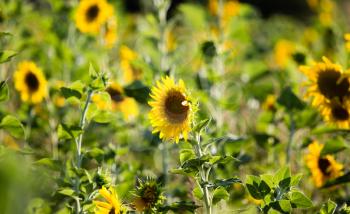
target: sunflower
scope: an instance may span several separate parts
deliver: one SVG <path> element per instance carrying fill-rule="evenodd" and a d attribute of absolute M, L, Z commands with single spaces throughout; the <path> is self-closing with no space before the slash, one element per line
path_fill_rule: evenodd
<path fill-rule="evenodd" d="M 106 23 L 109 18 L 113 16 L 114 12 L 113 7 L 105 0 L 82 0 L 79 4 L 75 17 L 76 26 L 81 32 L 86 33 L 96 34 L 100 31 L 102 26 Z"/>
<path fill-rule="evenodd" d="M 128 121 L 137 116 L 139 112 L 137 102 L 133 98 L 125 96 L 123 89 L 119 84 L 115 83 L 110 83 L 106 90 L 106 91 L 110 96 L 111 100 L 106 100 L 106 97 L 105 97 L 100 94 L 94 94 L 92 98 L 93 103 L 95 103 L 100 110 L 112 110 L 117 112 L 121 112 L 123 115 L 124 119 Z M 108 102 L 111 101 L 113 102 Z"/>
<path fill-rule="evenodd" d="M 153 133 L 160 132 L 160 138 L 167 140 L 173 139 L 178 142 L 181 134 L 186 140 L 188 136 L 188 133 L 191 129 L 191 125 L 193 118 L 193 108 L 183 81 L 181 79 L 177 85 L 175 81 L 167 76 L 156 83 L 158 85 L 153 87 L 150 95 L 153 100 L 148 103 L 152 108 L 149 114 L 150 121 L 153 128 Z"/>
<path fill-rule="evenodd" d="M 339 163 L 338 164 L 332 155 L 319 156 L 323 147 L 323 145 L 318 143 L 319 142 L 315 141 L 309 145 L 308 148 L 309 152 L 306 157 L 306 164 L 309 169 L 310 169 L 314 182 L 317 187 L 321 187 L 327 180 L 332 179 L 333 179 L 342 175 L 343 173 L 343 165 Z"/>
<path fill-rule="evenodd" d="M 121 214 L 126 213 L 126 209 L 119 200 L 118 196 L 113 188 L 110 187 L 108 190 L 104 187 L 102 187 L 99 191 L 100 195 L 106 200 L 104 201 L 96 201 L 95 199 L 94 203 L 96 206 L 95 213 L 98 214 Z"/>
<path fill-rule="evenodd" d="M 161 188 L 157 182 L 154 179 L 148 178 L 147 179 L 138 181 L 138 185 L 136 189 L 133 203 L 137 211 L 148 213 L 155 213 L 158 206 L 162 204 L 165 198 L 162 194 Z"/>
<path fill-rule="evenodd" d="M 350 127 L 350 100 L 346 99 L 341 103 L 337 100 L 333 100 L 326 105 L 321 108 L 321 113 L 324 118 L 326 122 L 332 123 L 336 125 L 340 128 L 349 129 Z"/>
<path fill-rule="evenodd" d="M 34 103 L 40 103 L 47 95 L 47 82 L 44 75 L 42 71 L 34 62 L 28 61 L 24 61 L 18 64 L 17 70 L 14 73 L 14 78 L 15 88 L 20 92 L 22 101 L 27 102 Z"/>
<path fill-rule="evenodd" d="M 222 19 L 220 21 L 225 29 L 226 25 L 227 26 L 230 21 L 232 17 L 237 16 L 240 10 L 241 5 L 240 5 L 239 1 L 235 0 L 231 0 L 224 2 L 222 8 L 222 13 L 220 18 Z M 214 16 L 218 16 L 219 14 L 219 1 L 217 0 L 209 0 L 209 6 L 208 4 L 209 10 L 209 12 Z"/>
<path fill-rule="evenodd" d="M 325 57 L 323 57 L 323 62 L 315 63 L 312 67 L 302 66 L 301 65 L 300 69 L 309 79 L 311 81 L 308 85 L 309 87 L 306 94 L 306 97 L 313 97 L 312 105 L 317 107 L 326 105 L 329 100 L 338 99 L 342 103 L 350 94 L 349 92 L 350 82 L 348 75 L 343 73 L 341 66 L 333 63 Z"/>
<path fill-rule="evenodd" d="M 137 53 L 130 49 L 129 47 L 125 46 L 121 46 L 120 51 L 120 61 L 121 59 L 120 65 L 123 72 L 123 78 L 125 82 L 126 83 L 130 83 L 136 80 L 137 80 L 141 79 L 142 75 L 142 71 L 140 67 L 135 66 L 134 62 L 138 59 L 138 57 Z"/>
<path fill-rule="evenodd" d="M 264 109 L 264 110 L 273 112 L 276 111 L 276 96 L 272 94 L 271 94 L 267 96 L 263 104 L 262 105 L 262 109 Z"/>

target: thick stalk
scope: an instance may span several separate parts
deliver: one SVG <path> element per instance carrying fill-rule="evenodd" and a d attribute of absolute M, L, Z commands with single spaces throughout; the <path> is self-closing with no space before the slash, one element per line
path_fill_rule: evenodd
<path fill-rule="evenodd" d="M 204 169 L 206 168 L 202 165 L 199 170 L 200 178 L 200 182 L 198 183 L 202 184 L 200 186 L 202 190 L 203 194 L 203 200 L 205 205 L 206 211 L 207 214 L 212 214 L 211 200 L 209 191 L 207 185 L 209 177 L 210 169 Z M 200 135 L 198 134 L 196 134 L 196 138 L 197 144 L 195 148 L 196 148 L 197 157 L 199 158 L 203 156 L 202 147 L 201 149 Z"/>

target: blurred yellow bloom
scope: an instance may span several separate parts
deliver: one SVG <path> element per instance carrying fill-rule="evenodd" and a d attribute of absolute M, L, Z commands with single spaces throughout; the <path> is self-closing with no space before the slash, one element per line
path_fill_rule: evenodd
<path fill-rule="evenodd" d="M 275 61 L 278 67 L 283 69 L 284 67 L 285 69 L 287 65 L 296 49 L 295 44 L 287 40 L 281 39 L 276 44 L 274 50 L 274 55 Z"/>
<path fill-rule="evenodd" d="M 138 54 L 126 46 L 121 46 L 120 51 L 120 65 L 123 72 L 123 78 L 126 84 L 129 83 L 130 83 L 136 80 L 140 80 L 142 77 L 142 71 L 141 69 L 136 67 L 133 63 L 138 58 Z"/>
<path fill-rule="evenodd" d="M 318 7 L 319 3 L 319 0 L 307 0 L 307 2 L 310 8 L 314 10 Z"/>
<path fill-rule="evenodd" d="M 166 41 L 167 51 L 170 52 L 174 51 L 175 50 L 177 45 L 176 40 L 172 32 L 171 31 L 167 31 L 166 36 Z"/>
<path fill-rule="evenodd" d="M 178 84 L 175 84 L 175 81 L 167 76 L 168 77 L 163 78 L 152 88 L 151 95 L 152 101 L 149 102 L 149 104 L 152 108 L 149 114 L 150 121 L 153 128 L 153 133 L 160 132 L 160 139 L 179 141 L 181 135 L 187 140 L 188 134 L 191 130 L 191 126 L 193 118 L 193 110 L 191 102 L 189 99 L 187 91 L 184 83 L 181 79 Z"/>
<path fill-rule="evenodd" d="M 346 41 L 345 46 L 348 52 L 349 51 L 350 53 L 350 33 L 348 33 L 344 35 L 345 43 Z"/>
<path fill-rule="evenodd" d="M 262 109 L 266 110 L 267 111 L 275 111 L 276 109 L 276 96 L 271 94 L 272 95 L 268 95 L 265 101 L 262 105 Z"/>
<path fill-rule="evenodd" d="M 221 13 L 222 13 L 220 18 L 221 18 L 220 22 L 221 22 L 223 28 L 226 28 L 230 21 L 232 17 L 237 16 L 240 10 L 240 3 L 236 0 L 229 0 L 223 2 L 222 9 Z M 209 0 L 209 4 L 208 6 L 210 14 L 214 16 L 218 16 L 219 14 L 219 1 L 217 0 Z"/>
<path fill-rule="evenodd" d="M 15 150 L 19 150 L 20 147 L 19 146 L 15 140 L 14 138 L 9 135 L 5 134 L 5 135 L 2 140 L 3 144 L 7 146 L 7 147 L 12 149 Z"/>
<path fill-rule="evenodd" d="M 126 208 L 124 207 L 119 199 L 117 194 L 114 189 L 115 188 L 110 187 L 108 190 L 104 187 L 103 187 L 99 190 L 99 194 L 104 198 L 104 201 L 94 200 L 93 202 L 96 206 L 95 210 L 95 214 L 123 214 L 127 212 Z"/>
<path fill-rule="evenodd" d="M 133 98 L 125 96 L 122 87 L 120 86 L 116 83 L 111 83 L 106 90 L 106 91 L 109 95 L 111 99 L 112 100 L 106 100 L 105 97 L 100 94 L 94 94 L 92 98 L 92 101 L 96 104 L 99 109 L 104 110 L 111 110 L 122 113 L 125 120 L 127 121 L 132 119 L 136 117 L 139 113 L 138 107 L 137 103 Z"/>
<path fill-rule="evenodd" d="M 309 153 L 306 155 L 306 159 L 305 157 L 307 167 L 310 169 L 314 182 L 317 187 L 321 187 L 328 179 L 333 179 L 342 175 L 343 173 L 343 165 L 339 163 L 338 164 L 332 155 L 330 155 L 320 156 L 323 146 L 324 145 L 320 144 L 316 141 L 315 141 L 308 146 Z"/>
<path fill-rule="evenodd" d="M 96 34 L 99 33 L 104 24 L 106 23 L 109 18 L 113 16 L 114 12 L 112 5 L 111 5 L 105 0 L 82 0 L 81 2 L 80 0 L 75 16 L 75 22 L 77 27 L 81 32 L 86 33 Z"/>
<path fill-rule="evenodd" d="M 334 124 L 338 127 L 340 128 L 349 129 L 350 127 L 350 101 L 349 99 L 345 99 L 341 104 L 336 98 L 325 105 L 321 107 L 321 113 L 325 121 L 329 123 Z"/>
<path fill-rule="evenodd" d="M 19 63 L 17 69 L 14 73 L 14 79 L 15 87 L 20 93 L 22 101 L 27 102 L 34 103 L 40 103 L 47 95 L 47 82 L 44 75 L 42 71 L 34 62 L 28 61 L 24 61 Z"/>
<path fill-rule="evenodd" d="M 320 8 L 319 19 L 322 25 L 326 26 L 330 26 L 333 22 L 334 10 L 335 6 L 333 2 L 330 0 L 322 0 L 320 3 Z"/>
<path fill-rule="evenodd" d="M 106 29 L 104 37 L 105 44 L 107 48 L 112 48 L 116 41 L 117 37 L 117 27 L 116 18 L 114 17 L 107 21 Z"/>

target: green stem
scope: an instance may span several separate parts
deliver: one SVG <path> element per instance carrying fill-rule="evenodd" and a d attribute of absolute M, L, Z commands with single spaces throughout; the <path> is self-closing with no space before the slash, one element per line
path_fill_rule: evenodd
<path fill-rule="evenodd" d="M 203 194 L 203 200 L 205 205 L 206 211 L 207 214 L 212 214 L 212 206 L 210 194 L 207 185 L 208 181 L 210 172 L 210 168 L 207 169 L 202 165 L 199 170 L 200 176 L 200 186 L 202 190 Z M 195 147 L 198 159 L 199 157 L 200 159 L 203 155 L 202 149 L 201 147 L 200 134 L 196 134 L 196 138 L 197 144 Z"/>
<path fill-rule="evenodd" d="M 168 154 L 167 142 L 164 142 L 163 140 L 162 145 L 162 165 L 163 171 L 164 183 L 164 187 L 167 184 L 168 180 L 168 167 L 169 163 Z"/>
<path fill-rule="evenodd" d="M 295 131 L 295 123 L 294 119 L 293 114 L 292 112 L 289 113 L 290 125 L 290 130 L 288 143 L 286 149 L 286 156 L 287 154 L 286 160 L 287 165 L 290 162 L 291 152 L 292 143 Z"/>

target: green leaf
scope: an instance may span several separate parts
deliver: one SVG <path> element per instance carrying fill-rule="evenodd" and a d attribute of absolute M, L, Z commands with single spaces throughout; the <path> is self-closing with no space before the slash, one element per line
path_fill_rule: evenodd
<path fill-rule="evenodd" d="M 209 119 L 205 119 L 201 121 L 197 124 L 194 126 L 193 131 L 198 133 L 202 131 L 202 129 L 206 128 L 209 124 L 211 121 L 210 117 Z"/>
<path fill-rule="evenodd" d="M 59 139 L 64 140 L 74 139 L 78 137 L 82 132 L 82 129 L 80 127 L 76 126 L 69 126 L 65 124 L 59 124 L 58 129 L 58 135 Z"/>
<path fill-rule="evenodd" d="M 48 158 L 43 158 L 35 162 L 35 164 L 44 166 L 56 171 L 60 170 L 60 166 L 59 161 Z"/>
<path fill-rule="evenodd" d="M 290 186 L 297 186 L 299 183 L 302 177 L 302 175 L 300 172 L 299 174 L 292 176 L 290 184 Z"/>
<path fill-rule="evenodd" d="M 221 187 L 219 186 L 227 188 L 231 186 L 232 184 L 237 183 L 242 183 L 242 181 L 238 178 L 231 178 L 227 179 L 216 179 L 214 183 L 214 187 Z"/>
<path fill-rule="evenodd" d="M 0 51 L 0 63 L 2 63 L 10 61 L 13 57 L 17 55 L 17 52 L 13 51 L 5 50 L 4 51 Z"/>
<path fill-rule="evenodd" d="M 337 204 L 329 199 L 327 203 L 323 204 L 320 210 L 320 214 L 334 214 L 336 210 Z"/>
<path fill-rule="evenodd" d="M 224 187 L 219 187 L 215 189 L 213 193 L 213 197 L 212 200 L 214 205 L 218 203 L 221 200 L 226 200 L 228 199 L 230 195 L 229 194 Z"/>
<path fill-rule="evenodd" d="M 297 208 L 309 208 L 313 206 L 313 205 L 312 201 L 301 192 L 299 191 L 294 191 L 289 193 L 289 197 L 292 204 L 293 205 Z"/>
<path fill-rule="evenodd" d="M 277 201 L 270 203 L 270 206 L 275 210 L 279 211 L 281 213 L 290 213 L 290 212 L 292 209 L 292 207 L 289 200 L 281 200 Z"/>
<path fill-rule="evenodd" d="M 182 164 L 190 159 L 192 159 L 196 157 L 195 154 L 192 149 L 183 149 L 181 150 L 180 151 L 180 163 Z"/>
<path fill-rule="evenodd" d="M 202 200 L 203 196 L 203 193 L 201 189 L 197 184 L 196 186 L 193 190 L 192 193 L 198 200 Z"/>
<path fill-rule="evenodd" d="M 299 110 L 303 109 L 305 105 L 294 93 L 290 87 L 288 87 L 282 90 L 281 94 L 277 100 L 278 103 L 283 106 L 288 110 Z"/>
<path fill-rule="evenodd" d="M 75 191 L 69 188 L 64 188 L 60 190 L 57 192 L 63 195 L 70 196 L 74 196 Z"/>
<path fill-rule="evenodd" d="M 225 164 L 231 161 L 235 160 L 239 161 L 239 160 L 234 158 L 231 156 L 211 156 L 209 160 L 209 163 L 214 164 L 212 165 L 217 164 Z"/>
<path fill-rule="evenodd" d="M 340 137 L 337 138 L 333 139 L 329 139 L 325 144 L 322 150 L 321 151 L 321 156 L 323 156 L 329 154 L 333 154 L 341 151 L 349 147 L 348 146 Z"/>
<path fill-rule="evenodd" d="M 15 117 L 10 115 L 6 115 L 1 121 L 0 126 L 1 129 L 3 129 L 8 132 L 14 137 L 17 138 L 21 138 L 21 139 L 25 138 L 25 133 L 24 128 L 21 122 Z"/>
<path fill-rule="evenodd" d="M 262 199 L 268 194 L 271 192 L 271 189 L 268 184 L 259 177 L 251 175 L 248 175 L 246 181 L 246 186 L 248 191 L 253 198 L 258 199 Z"/>
<path fill-rule="evenodd" d="M 9 91 L 8 86 L 6 82 L 7 81 L 1 81 L 0 84 L 0 102 L 7 101 L 9 97 Z"/>
<path fill-rule="evenodd" d="M 323 188 L 327 188 L 337 185 L 350 182 L 350 172 L 347 172 L 347 173 L 343 175 L 332 180 L 328 180 L 322 187 Z"/>
<path fill-rule="evenodd" d="M 260 177 L 271 189 L 274 188 L 275 185 L 274 184 L 273 177 L 275 176 L 268 174 L 262 174 L 264 175 L 260 175 Z"/>
<path fill-rule="evenodd" d="M 71 88 L 65 87 L 61 87 L 60 89 L 63 96 L 67 99 L 71 97 L 75 97 L 79 99 L 81 99 L 82 95 L 79 91 Z"/>
<path fill-rule="evenodd" d="M 283 180 L 287 178 L 291 177 L 291 175 L 290 168 L 286 166 L 285 166 L 281 168 L 275 173 L 273 180 L 274 180 L 274 183 L 278 184 Z"/>
<path fill-rule="evenodd" d="M 147 103 L 148 100 L 150 95 L 149 95 L 151 91 L 148 87 L 141 82 L 142 81 L 136 80 L 138 81 L 135 81 L 125 87 L 124 86 L 124 91 L 127 96 L 132 97 L 137 101 L 144 104 Z"/>
<path fill-rule="evenodd" d="M 206 62 L 210 63 L 217 54 L 217 52 L 215 44 L 213 41 L 204 41 L 206 42 L 202 43 L 201 48 L 202 55 L 203 55 Z"/>
<path fill-rule="evenodd" d="M 193 202 L 179 201 L 181 202 L 176 202 L 169 205 L 164 205 L 159 208 L 159 211 L 166 213 L 169 211 L 173 211 L 174 213 L 178 213 L 186 211 L 189 211 L 190 213 L 194 213 L 194 211 L 200 206 L 198 206 Z"/>

